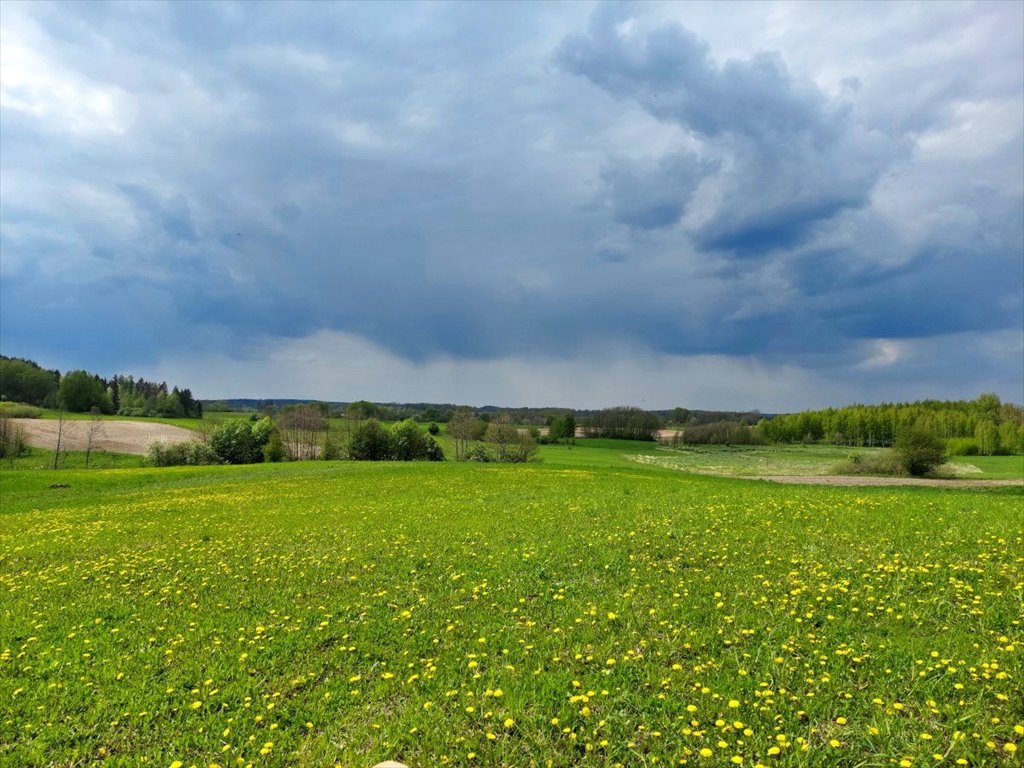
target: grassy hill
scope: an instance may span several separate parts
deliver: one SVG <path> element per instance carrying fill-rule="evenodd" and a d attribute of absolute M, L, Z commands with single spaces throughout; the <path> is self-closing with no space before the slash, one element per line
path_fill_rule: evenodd
<path fill-rule="evenodd" d="M 545 463 L 530 465 L 315 463 L 254 466 L 49 472 L 0 470 L 0 700 L 4 701 L 0 762 L 13 765 L 103 764 L 365 766 L 392 757 L 414 766 L 647 765 L 853 765 L 1017 764 L 1012 745 L 1024 746 L 1022 591 L 1024 587 L 1024 524 L 1021 489 L 982 492 L 922 489 L 787 487 L 694 475 L 631 463 L 620 444 L 546 448 Z"/>

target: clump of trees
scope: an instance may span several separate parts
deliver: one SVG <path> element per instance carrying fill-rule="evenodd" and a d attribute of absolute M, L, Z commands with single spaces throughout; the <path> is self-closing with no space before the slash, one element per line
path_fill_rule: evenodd
<path fill-rule="evenodd" d="M 63 375 L 57 370 L 44 369 L 33 361 L 19 358 L 0 357 L 0 399 L 48 408 L 62 408 L 72 412 L 86 413 L 97 409 L 100 413 L 130 416 L 159 416 L 173 418 L 202 418 L 202 403 L 195 399 L 189 389 L 169 388 L 166 382 L 151 382 L 130 376 L 116 375 L 108 380 L 84 370 L 74 370 Z"/>
<path fill-rule="evenodd" d="M 67 411 L 83 413 L 96 409 L 101 413 L 110 414 L 115 412 L 112 397 L 103 380 L 98 377 L 83 370 L 75 370 L 64 375 L 61 379 L 59 385 L 59 402 Z"/>
<path fill-rule="evenodd" d="M 44 407 L 52 407 L 56 405 L 60 374 L 58 370 L 47 370 L 30 360 L 0 356 L 0 399 Z"/>
<path fill-rule="evenodd" d="M 833 470 L 839 474 L 866 475 L 907 475 L 918 477 L 931 473 L 946 461 L 946 447 L 944 441 L 925 429 L 914 426 L 901 427 L 895 438 L 893 447 L 889 450 L 865 456 L 856 451 L 852 452 L 846 461 L 839 464 Z"/>
<path fill-rule="evenodd" d="M 529 461 L 536 451 L 536 443 L 530 433 L 516 427 L 508 417 L 500 417 L 487 425 L 482 436 L 483 441 L 475 445 L 466 452 L 465 459 L 469 461 L 504 463 L 520 463 Z"/>
<path fill-rule="evenodd" d="M 115 410 L 119 415 L 132 416 L 159 416 L 169 418 L 202 418 L 203 412 L 202 403 L 195 399 L 189 388 L 179 389 L 176 385 L 169 390 L 166 382 L 151 382 L 142 378 L 136 379 L 131 376 L 116 375 L 109 383 L 109 390 Z"/>
<path fill-rule="evenodd" d="M 454 443 L 456 461 L 467 459 L 470 447 L 475 442 L 481 439 L 488 424 L 478 418 L 472 409 L 466 408 L 459 408 L 451 416 L 448 422 L 447 433 Z"/>
<path fill-rule="evenodd" d="M 241 419 L 229 421 L 219 425 L 212 431 L 207 442 L 196 440 L 169 445 L 158 442 L 149 446 L 148 461 L 155 466 L 219 464 L 249 464 L 262 462 L 265 457 L 265 448 L 270 444 L 276 429 L 270 417 L 254 419 Z"/>
<path fill-rule="evenodd" d="M 672 438 L 671 443 L 676 444 L 723 445 L 756 445 L 761 443 L 760 434 L 756 428 L 737 422 L 724 421 L 685 427 L 679 430 Z"/>
<path fill-rule="evenodd" d="M 661 419 L 655 414 L 632 406 L 620 406 L 599 411 L 589 416 L 583 423 L 588 436 L 622 439 L 656 441 L 657 433 L 661 426 Z"/>
<path fill-rule="evenodd" d="M 285 453 L 291 461 L 315 459 L 328 449 L 329 435 L 328 405 L 320 403 L 308 403 L 306 404 L 285 406 L 277 418 L 276 425 L 281 437 Z"/>
<path fill-rule="evenodd" d="M 357 426 L 353 432 L 348 447 L 347 454 L 352 460 L 369 461 L 443 461 L 445 457 L 442 449 L 435 439 L 422 431 L 416 421 L 409 419 L 396 423 L 388 430 L 375 419 L 368 419 Z"/>
<path fill-rule="evenodd" d="M 556 443 L 564 442 L 569 444 L 574 443 L 576 434 L 576 422 L 575 418 L 571 412 L 566 413 L 550 417 L 548 421 L 548 432 L 545 442 Z"/>

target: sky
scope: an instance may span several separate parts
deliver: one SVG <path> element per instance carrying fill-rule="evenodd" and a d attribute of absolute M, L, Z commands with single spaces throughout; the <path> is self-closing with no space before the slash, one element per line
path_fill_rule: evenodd
<path fill-rule="evenodd" d="M 0 3 L 0 352 L 59 368 L 142 375 L 193 389 L 196 396 L 454 402 L 478 405 L 796 410 L 857 402 L 974 397 L 985 391 L 1024 402 L 1024 2 L 702 3 L 22 3 Z"/>

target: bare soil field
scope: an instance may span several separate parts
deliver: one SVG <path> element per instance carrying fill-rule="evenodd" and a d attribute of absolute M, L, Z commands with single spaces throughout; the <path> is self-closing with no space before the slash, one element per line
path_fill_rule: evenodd
<path fill-rule="evenodd" d="M 93 436 L 92 450 L 116 453 L 145 454 L 150 444 L 157 441 L 172 444 L 183 442 L 197 437 L 197 433 L 182 428 L 160 423 L 105 420 L 98 422 L 98 427 Z M 22 428 L 30 445 L 34 447 L 51 449 L 55 448 L 59 422 L 55 420 L 33 419 L 11 419 Z M 65 420 L 61 440 L 61 448 L 74 451 L 86 450 L 89 431 L 93 423 L 87 420 Z"/>
<path fill-rule="evenodd" d="M 747 477 L 743 479 L 765 480 L 785 484 L 852 486 L 921 486 L 955 488 L 973 488 L 1024 485 L 1024 480 L 1016 479 L 942 479 L 899 477 L 823 475 L 819 476 L 773 476 Z"/>

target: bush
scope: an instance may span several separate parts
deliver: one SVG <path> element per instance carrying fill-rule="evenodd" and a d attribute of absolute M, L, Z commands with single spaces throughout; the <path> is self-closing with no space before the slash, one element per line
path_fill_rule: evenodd
<path fill-rule="evenodd" d="M 421 430 L 415 421 L 410 419 L 394 424 L 391 428 L 391 449 L 393 458 L 400 461 L 410 461 L 425 458 L 427 437 Z"/>
<path fill-rule="evenodd" d="M 445 461 L 445 455 L 439 443 L 431 437 L 427 437 L 426 450 L 424 458 L 429 461 Z"/>
<path fill-rule="evenodd" d="M 431 436 L 437 436 L 441 430 L 436 422 L 432 422 L 429 426 L 427 430 Z"/>
<path fill-rule="evenodd" d="M 392 456 L 391 436 L 376 419 L 368 419 L 357 426 L 353 433 L 349 446 L 349 457 L 355 460 L 372 461 L 378 461 L 389 460 Z"/>
<path fill-rule="evenodd" d="M 31 405 L 4 401 L 0 403 L 0 418 L 26 418 L 35 419 L 42 417 L 42 409 Z"/>
<path fill-rule="evenodd" d="M 149 446 L 148 457 L 148 462 L 154 466 L 159 467 L 190 465 L 188 466 L 219 464 L 220 460 L 218 455 L 211 446 L 200 441 L 193 440 L 170 445 L 159 442 L 154 442 Z"/>
<path fill-rule="evenodd" d="M 0 458 L 14 459 L 28 454 L 29 446 L 22 427 L 13 423 L 6 417 L 0 418 Z"/>
<path fill-rule="evenodd" d="M 902 468 L 912 476 L 922 476 L 939 466 L 944 462 L 945 447 L 942 440 L 926 430 L 915 427 L 902 429 L 897 433 L 894 445 L 894 452 Z"/>
<path fill-rule="evenodd" d="M 324 442 L 321 458 L 328 461 L 338 460 L 343 458 L 343 453 L 341 445 L 337 439 L 329 433 Z"/>
<path fill-rule="evenodd" d="M 842 475 L 872 475 L 895 476 L 904 475 L 905 471 L 894 451 L 886 451 L 877 454 L 866 456 L 857 452 L 851 453 L 846 460 L 834 466 L 831 471 L 835 474 Z"/>
<path fill-rule="evenodd" d="M 487 463 L 495 461 L 495 458 L 485 445 L 477 444 L 468 450 L 465 456 L 465 461 Z"/>
<path fill-rule="evenodd" d="M 946 451 L 949 456 L 977 456 L 981 452 L 977 441 L 972 438 L 952 438 L 947 441 L 946 447 Z"/>
<path fill-rule="evenodd" d="M 280 433 L 275 429 L 271 434 L 266 444 L 263 449 L 264 461 L 269 462 L 276 463 L 284 461 L 286 457 L 286 451 Z"/>
<path fill-rule="evenodd" d="M 272 433 L 275 431 L 274 425 L 269 415 L 264 417 L 255 419 L 250 418 L 250 428 L 254 438 L 260 446 L 264 446 L 268 444 Z"/>
<path fill-rule="evenodd" d="M 237 420 L 224 423 L 216 428 L 210 437 L 210 444 L 222 463 L 229 464 L 245 464 L 258 463 L 263 460 L 262 445 L 253 427 L 260 422 L 251 423 L 243 420 Z"/>

